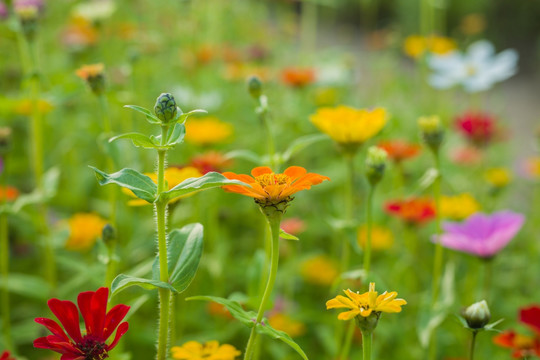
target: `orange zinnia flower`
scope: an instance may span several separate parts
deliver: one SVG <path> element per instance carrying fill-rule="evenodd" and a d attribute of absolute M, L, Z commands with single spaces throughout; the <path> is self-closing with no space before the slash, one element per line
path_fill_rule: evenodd
<path fill-rule="evenodd" d="M 512 330 L 506 331 L 494 337 L 493 340 L 494 344 L 506 348 L 513 349 L 512 358 L 518 359 L 531 357 L 536 356 L 540 356 L 540 339 L 524 335 L 519 334 Z"/>
<path fill-rule="evenodd" d="M 385 150 L 390 158 L 395 161 L 398 162 L 412 158 L 416 156 L 420 152 L 421 146 L 417 144 L 413 144 L 402 140 L 389 140 L 380 142 L 377 146 Z"/>
<path fill-rule="evenodd" d="M 309 85 L 315 81 L 315 73 L 314 69 L 310 68 L 287 68 L 282 71 L 282 81 L 286 84 L 292 87 L 300 88 Z"/>
<path fill-rule="evenodd" d="M 398 216 L 409 224 L 418 225 L 430 221 L 435 217 L 435 207 L 433 201 L 429 199 L 415 198 L 411 198 L 413 199 L 393 201 L 386 204 L 385 207 L 386 212 L 392 215 Z"/>
<path fill-rule="evenodd" d="M 282 174 L 276 174 L 268 167 L 256 167 L 251 172 L 252 176 L 227 172 L 222 174 L 229 179 L 239 180 L 250 185 L 250 188 L 240 185 L 229 185 L 222 187 L 227 191 L 253 197 L 260 206 L 273 205 L 283 202 L 287 203 L 292 200 L 291 195 L 299 191 L 310 189 L 312 185 L 316 185 L 325 180 L 330 180 L 328 177 L 313 173 L 308 173 L 303 167 L 295 166 L 291 166 L 285 170 Z"/>
<path fill-rule="evenodd" d="M 6 201 L 11 202 L 15 200 L 16 200 L 19 195 L 19 191 L 15 188 L 10 186 L 5 186 L 7 187 L 0 187 L 0 202 L 2 201 Z"/>

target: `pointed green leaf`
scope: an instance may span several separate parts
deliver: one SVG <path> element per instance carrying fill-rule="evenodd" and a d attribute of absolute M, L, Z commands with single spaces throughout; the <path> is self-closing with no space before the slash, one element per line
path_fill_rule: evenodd
<path fill-rule="evenodd" d="M 200 109 L 196 109 L 186 113 L 180 114 L 177 119 L 176 122 L 180 123 L 184 123 L 187 119 L 190 116 L 197 113 L 207 114 L 208 113 L 206 110 Z"/>
<path fill-rule="evenodd" d="M 310 135 L 302 136 L 291 143 L 291 144 L 283 154 L 283 161 L 288 161 L 293 155 L 302 150 L 310 145 L 320 141 L 328 139 L 328 136 L 324 134 L 314 134 Z"/>
<path fill-rule="evenodd" d="M 279 237 L 283 239 L 289 240 L 293 240 L 297 241 L 301 240 L 299 238 L 293 235 L 286 232 L 282 229 L 280 229 L 280 232 Z"/>
<path fill-rule="evenodd" d="M 148 122 L 149 122 L 153 124 L 161 124 L 161 120 L 154 115 L 151 111 L 143 107 L 135 105 L 126 105 L 123 107 L 132 109 L 145 115 Z"/>
<path fill-rule="evenodd" d="M 221 174 L 216 172 L 210 172 L 201 177 L 195 178 L 188 178 L 170 190 L 160 194 L 159 200 L 169 201 L 175 198 L 192 193 L 226 185 L 248 185 L 242 182 L 235 180 L 230 180 Z"/>
<path fill-rule="evenodd" d="M 167 252 L 167 257 L 169 277 L 168 283 L 172 285 L 179 293 L 187 289 L 194 277 L 197 271 L 202 254 L 203 246 L 203 226 L 197 223 L 187 225 L 180 229 L 175 229 L 169 233 Z M 159 279 L 159 256 L 157 256 L 153 266 L 153 279 Z"/>
<path fill-rule="evenodd" d="M 138 286 L 143 288 L 147 290 L 151 290 L 159 288 L 164 288 L 176 293 L 176 289 L 168 283 L 162 282 L 158 280 L 153 280 L 142 278 L 134 277 L 122 274 L 119 274 L 113 281 L 111 285 L 111 294 L 115 295 L 119 292 L 127 288 L 134 286 Z"/>
<path fill-rule="evenodd" d="M 143 134 L 139 133 L 126 133 L 114 137 L 109 139 L 109 143 L 120 139 L 129 139 L 132 141 L 133 145 L 137 147 L 150 148 L 155 148 L 159 147 L 159 143 L 154 143 L 149 137 Z"/>
<path fill-rule="evenodd" d="M 184 138 L 186 132 L 185 125 L 184 123 L 176 123 L 175 125 L 170 128 L 169 129 L 167 136 L 166 143 L 168 146 L 171 146 L 182 142 Z"/>
<path fill-rule="evenodd" d="M 151 178 L 132 169 L 126 168 L 112 174 L 105 173 L 94 167 L 90 166 L 95 172 L 97 178 L 100 185 L 104 185 L 114 183 L 122 187 L 132 190 L 137 197 L 150 203 L 154 203 L 157 193 L 157 185 L 153 182 Z"/>
<path fill-rule="evenodd" d="M 196 296 L 192 297 L 186 298 L 186 301 L 197 300 L 208 301 L 212 301 L 225 306 L 232 316 L 251 329 L 255 324 L 257 314 L 252 311 L 245 311 L 239 303 L 235 301 L 219 297 L 207 296 Z"/>
<path fill-rule="evenodd" d="M 289 346 L 297 352 L 304 360 L 308 360 L 307 356 L 297 343 L 293 341 L 291 337 L 287 333 L 275 329 L 270 326 L 267 319 L 265 317 L 262 322 L 256 325 L 256 331 L 260 334 L 264 334 L 271 337 L 271 338 L 279 340 L 283 342 Z"/>

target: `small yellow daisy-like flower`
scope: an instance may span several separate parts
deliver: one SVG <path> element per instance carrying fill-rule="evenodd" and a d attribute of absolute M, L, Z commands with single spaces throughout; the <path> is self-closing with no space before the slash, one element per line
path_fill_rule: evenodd
<path fill-rule="evenodd" d="M 281 313 L 276 313 L 268 317 L 268 321 L 271 327 L 277 330 L 282 331 L 286 333 L 290 336 L 294 338 L 302 335 L 306 332 L 306 328 L 304 324 L 291 318 L 291 317 L 285 314 Z"/>
<path fill-rule="evenodd" d="M 13 112 L 18 115 L 28 116 L 32 115 L 33 111 L 34 103 L 31 99 L 24 99 L 16 102 L 13 107 Z M 48 101 L 40 98 L 37 102 L 37 107 L 40 114 L 46 114 L 52 111 L 54 108 L 53 104 Z"/>
<path fill-rule="evenodd" d="M 210 145 L 223 143 L 229 140 L 233 133 L 233 127 L 231 124 L 224 122 L 213 116 L 209 116 L 207 117 L 202 117 L 196 120 L 191 120 L 186 123 L 186 132 L 185 141 L 197 145 L 205 146 Z"/>
<path fill-rule="evenodd" d="M 304 280 L 307 282 L 315 285 L 328 286 L 332 285 L 335 280 L 339 274 L 338 268 L 332 260 L 326 256 L 322 255 L 318 255 L 310 258 L 304 261 L 301 266 L 300 272 Z"/>
<path fill-rule="evenodd" d="M 234 360 L 242 353 L 233 346 L 228 344 L 219 345 L 219 341 L 209 341 L 204 344 L 194 341 L 190 341 L 180 346 L 171 347 L 172 358 L 178 360 Z"/>
<path fill-rule="evenodd" d="M 347 296 L 338 295 L 337 297 L 326 302 L 327 309 L 342 308 L 350 309 L 349 311 L 343 312 L 338 315 L 338 319 L 343 320 L 350 320 L 358 316 L 364 317 L 368 317 L 373 313 L 379 315 L 383 312 L 392 313 L 398 313 L 402 311 L 401 306 L 406 305 L 406 301 L 402 299 L 396 299 L 397 295 L 397 292 L 385 292 L 379 296 L 375 289 L 375 283 L 371 282 L 369 286 L 369 291 L 363 294 L 355 293 L 349 289 L 344 291 Z"/>
<path fill-rule="evenodd" d="M 500 167 L 492 168 L 487 170 L 484 175 L 485 180 L 492 186 L 495 188 L 501 188 L 506 186 L 510 183 L 512 179 L 512 175 L 508 169 Z"/>
<path fill-rule="evenodd" d="M 71 217 L 68 221 L 70 232 L 70 234 L 65 246 L 69 250 L 74 250 L 81 251 L 89 249 L 93 246 L 96 240 L 101 236 L 103 228 L 107 223 L 107 221 L 96 214 L 92 213 L 77 213 Z"/>
<path fill-rule="evenodd" d="M 379 226 L 372 226 L 371 239 L 371 246 L 372 250 L 384 250 L 388 249 L 392 247 L 394 243 L 394 238 L 391 230 L 385 227 Z M 358 244 L 363 248 L 367 240 L 367 226 L 363 226 L 359 227 L 357 236 Z"/>
<path fill-rule="evenodd" d="M 479 211 L 480 209 L 480 205 L 473 196 L 467 193 L 457 195 L 453 196 L 442 196 L 440 206 L 441 216 L 447 218 L 455 220 L 462 220 Z"/>
<path fill-rule="evenodd" d="M 197 178 L 202 176 L 202 174 L 197 168 L 190 166 L 181 168 L 175 167 L 171 167 L 167 168 L 164 172 L 164 177 L 167 184 L 169 190 L 173 188 L 185 180 L 189 178 Z M 128 201 L 128 205 L 133 206 L 139 206 L 148 205 L 150 204 L 146 201 L 139 198 Z M 148 176 L 157 184 L 157 173 L 144 173 Z M 121 188 L 123 192 L 131 196 L 136 197 L 131 190 L 125 188 Z M 179 201 L 183 196 L 173 199 L 171 202 Z M 192 193 L 184 197 L 186 197 L 193 195 L 195 193 Z"/>
<path fill-rule="evenodd" d="M 342 105 L 335 107 L 327 107 L 319 108 L 316 113 L 310 116 L 311 122 L 322 132 L 328 135 L 335 141 L 341 145 L 348 146 L 358 146 L 379 133 L 386 123 L 388 115 L 384 108 L 364 109 L 357 109 Z"/>

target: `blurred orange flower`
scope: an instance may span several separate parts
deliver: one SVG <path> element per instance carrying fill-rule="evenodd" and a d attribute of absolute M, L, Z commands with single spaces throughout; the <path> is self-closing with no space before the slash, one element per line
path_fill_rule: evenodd
<path fill-rule="evenodd" d="M 427 52 L 429 52 L 441 55 L 447 54 L 457 48 L 456 42 L 451 38 L 434 35 L 426 37 L 418 35 L 410 35 L 405 40 L 403 46 L 403 50 L 406 55 L 415 59 L 419 58 Z"/>
<path fill-rule="evenodd" d="M 90 21 L 82 17 L 76 16 L 71 19 L 69 24 L 64 30 L 61 35 L 62 39 L 62 43 L 66 46 L 74 50 L 81 50 L 89 46 L 96 45 L 98 38 L 98 32 L 95 28 Z"/>
<path fill-rule="evenodd" d="M 233 133 L 233 126 L 230 124 L 222 121 L 216 117 L 212 116 L 205 117 L 201 117 L 197 119 L 191 119 L 185 123 L 186 129 L 185 141 L 197 145 L 204 146 L 222 143 L 226 142 L 230 138 Z"/>
<path fill-rule="evenodd" d="M 419 198 L 412 198 L 405 200 L 397 200 L 386 203 L 385 207 L 385 211 L 391 215 L 397 216 L 409 224 L 415 225 L 419 225 L 432 220 L 435 216 L 435 207 L 433 202 L 431 199 Z"/>
<path fill-rule="evenodd" d="M 403 140 L 395 139 L 397 140 L 393 140 L 381 141 L 377 146 L 385 150 L 390 158 L 391 159 L 397 162 L 400 162 L 404 160 L 410 159 L 418 155 L 421 149 L 421 145 L 409 143 Z"/>
<path fill-rule="evenodd" d="M 96 64 L 84 65 L 78 69 L 76 71 L 76 75 L 80 78 L 86 81 L 87 81 L 92 78 L 94 78 L 98 76 L 103 75 L 104 68 L 104 64 L 102 63 L 98 63 Z"/>
<path fill-rule="evenodd" d="M 283 70 L 281 76 L 282 81 L 287 85 L 297 88 L 301 88 L 306 86 L 315 82 L 316 76 L 314 68 L 300 68 L 290 67 Z"/>
<path fill-rule="evenodd" d="M 68 220 L 70 232 L 69 237 L 65 245 L 66 249 L 81 251 L 90 249 L 94 244 L 97 239 L 101 236 L 103 228 L 107 223 L 107 221 L 96 214 L 92 213 L 77 213 Z"/>
<path fill-rule="evenodd" d="M 286 314 L 280 313 L 274 313 L 268 317 L 268 321 L 270 326 L 277 330 L 282 331 L 286 333 L 291 337 L 297 337 L 303 335 L 306 331 L 305 325 L 301 322 L 295 320 Z"/>
<path fill-rule="evenodd" d="M 338 276 L 339 274 L 337 265 L 328 257 L 324 255 L 319 255 L 310 258 L 304 261 L 301 266 L 300 272 L 304 280 L 308 283 L 324 286 L 331 286 Z"/>
<path fill-rule="evenodd" d="M 11 202 L 17 199 L 19 195 L 19 191 L 14 187 L 9 186 L 3 187 L 0 186 L 0 202 L 7 201 Z"/>

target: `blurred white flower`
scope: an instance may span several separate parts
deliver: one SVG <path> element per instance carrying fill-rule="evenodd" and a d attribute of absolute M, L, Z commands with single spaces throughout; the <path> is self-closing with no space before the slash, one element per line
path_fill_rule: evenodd
<path fill-rule="evenodd" d="M 95 22 L 97 21 L 101 21 L 110 17 L 115 12 L 116 8 L 114 1 L 110 0 L 96 0 L 92 1 L 89 1 L 78 4 L 74 9 L 74 13 L 79 16 L 86 19 L 86 20 Z"/>
<path fill-rule="evenodd" d="M 221 94 L 217 91 L 213 91 L 201 93 L 197 93 L 191 88 L 183 86 L 176 86 L 172 92 L 176 99 L 180 99 L 180 106 L 183 110 L 184 106 L 187 108 L 198 108 L 206 110 L 210 112 L 214 111 L 220 108 L 223 102 L 223 98 Z"/>
<path fill-rule="evenodd" d="M 489 41 L 481 40 L 470 45 L 465 53 L 457 51 L 454 51 L 446 55 L 431 55 L 427 60 L 428 65 L 433 71 L 428 80 L 429 84 L 433 87 L 439 89 L 446 89 L 458 85 L 462 85 L 467 92 L 478 92 L 490 89 L 495 83 L 503 81 L 517 73 L 517 64 L 519 56 L 517 52 L 512 49 L 508 49 L 496 55 L 494 47 Z"/>

